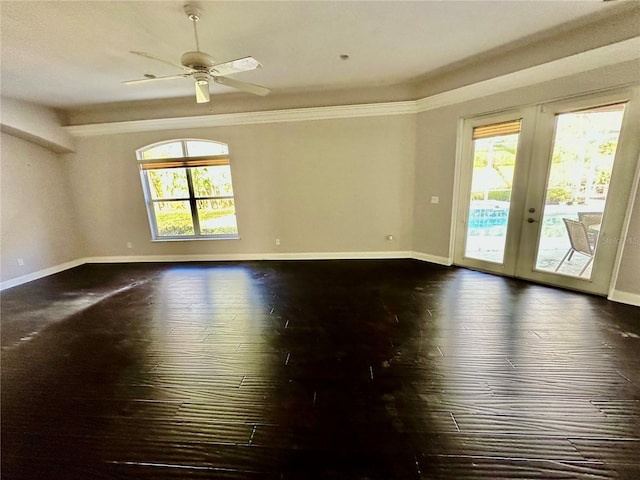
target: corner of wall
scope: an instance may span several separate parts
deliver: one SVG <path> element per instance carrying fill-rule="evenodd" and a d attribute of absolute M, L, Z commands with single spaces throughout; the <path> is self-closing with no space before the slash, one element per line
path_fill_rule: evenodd
<path fill-rule="evenodd" d="M 452 266 L 453 262 L 452 258 L 428 254 L 414 251 L 412 254 L 412 258 L 418 260 L 445 266 Z"/>
<path fill-rule="evenodd" d="M 13 278 L 0 283 L 0 291 L 20 285 L 32 281 L 64 271 L 87 263 L 85 258 L 80 258 L 75 260 L 70 261 L 28 274 Z"/>
<path fill-rule="evenodd" d="M 18 137 L 46 148 L 56 153 L 67 153 L 75 150 L 74 138 L 61 126 L 56 112 L 50 108 L 3 96 L 0 100 L 0 127 L 3 132 Z"/>

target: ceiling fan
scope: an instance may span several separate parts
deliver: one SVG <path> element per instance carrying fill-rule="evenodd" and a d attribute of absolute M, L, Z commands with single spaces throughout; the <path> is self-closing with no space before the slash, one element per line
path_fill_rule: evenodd
<path fill-rule="evenodd" d="M 264 96 L 271 92 L 268 88 L 226 77 L 233 74 L 253 70 L 262 66 L 257 60 L 250 56 L 221 63 L 217 63 L 209 54 L 200 51 L 196 25 L 200 18 L 200 10 L 193 5 L 186 4 L 183 9 L 193 24 L 196 46 L 196 51 L 185 52 L 181 57 L 181 65 L 154 56 L 145 52 L 131 51 L 130 53 L 155 60 L 184 70 L 184 73 L 169 76 L 157 77 L 150 75 L 145 75 L 147 78 L 122 82 L 128 85 L 190 77 L 195 78 L 195 90 L 197 103 L 206 103 L 210 101 L 209 86 L 209 81 L 212 80 L 217 83 L 256 95 Z"/>

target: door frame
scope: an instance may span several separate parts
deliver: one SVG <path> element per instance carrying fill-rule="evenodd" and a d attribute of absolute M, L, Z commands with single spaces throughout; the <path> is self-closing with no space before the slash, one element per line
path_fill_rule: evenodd
<path fill-rule="evenodd" d="M 469 210 L 469 195 L 473 174 L 473 163 L 468 161 L 473 154 L 473 142 L 472 135 L 474 127 L 521 119 L 510 203 L 505 244 L 505 251 L 518 251 L 521 233 L 520 224 L 523 218 L 524 205 L 526 197 L 526 180 L 531 159 L 531 145 L 534 137 L 537 115 L 537 107 L 524 107 L 501 112 L 465 118 L 461 119 L 459 131 L 459 145 L 458 164 L 456 168 L 457 186 L 454 194 L 455 198 L 453 214 L 453 223 L 455 230 L 452 235 L 453 264 L 502 275 L 515 276 L 517 255 L 505 256 L 502 264 L 473 258 L 465 256 L 466 239 Z"/>
<path fill-rule="evenodd" d="M 464 117 L 459 119 L 450 246 L 454 264 L 468 268 L 601 295 L 608 295 L 615 282 L 624 242 L 618 241 L 630 222 L 629 202 L 640 167 L 640 102 L 640 86 L 613 89 L 541 103 L 528 107 L 514 108 L 495 113 Z M 537 270 L 535 264 L 541 227 L 540 222 L 529 223 L 524 220 L 529 207 L 535 208 L 539 220 L 544 206 L 546 184 L 550 170 L 555 131 L 555 115 L 596 106 L 627 102 L 621 128 L 607 201 L 607 213 L 603 218 L 597 255 L 594 261 L 591 279 L 586 279 Z M 471 133 L 474 126 L 516 119 L 522 118 L 509 218 L 504 263 L 498 264 L 464 257 L 469 198 L 473 166 L 469 161 L 473 145 Z M 546 170 L 533 163 L 535 158 L 543 158 Z M 532 181 L 528 179 L 530 172 L 536 176 Z"/>
<path fill-rule="evenodd" d="M 541 164 L 532 163 L 530 183 L 527 193 L 526 208 L 536 208 L 536 219 L 540 220 L 544 210 L 545 192 L 551 165 L 550 160 L 554 146 L 555 136 L 555 115 L 603 105 L 627 102 L 621 126 L 612 174 L 606 201 L 606 210 L 602 220 L 596 255 L 593 262 L 591 278 L 576 277 L 547 271 L 537 270 L 535 266 L 542 224 L 538 221 L 533 223 L 522 222 L 521 242 L 516 276 L 528 280 L 601 295 L 607 295 L 614 280 L 613 276 L 619 251 L 625 243 L 619 241 L 628 221 L 627 210 L 637 167 L 637 161 L 640 150 L 640 142 L 638 138 L 640 110 L 640 89 L 636 87 L 612 90 L 604 93 L 587 95 L 543 104 L 539 107 L 539 113 L 532 154 L 532 158 L 541 158 Z M 535 168 L 542 166 L 546 161 L 546 168 Z"/>

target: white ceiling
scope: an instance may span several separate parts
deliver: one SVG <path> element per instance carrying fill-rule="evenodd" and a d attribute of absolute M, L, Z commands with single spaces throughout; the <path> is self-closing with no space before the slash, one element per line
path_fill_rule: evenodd
<path fill-rule="evenodd" d="M 220 62 L 250 55 L 264 64 L 262 69 L 234 75 L 237 79 L 266 86 L 276 93 L 298 91 L 387 85 L 405 82 L 456 62 L 609 8 L 610 3 L 595 1 L 477 1 L 199 1 L 203 16 L 198 24 L 200 48 Z M 126 86 L 120 82 L 151 74 L 159 76 L 181 73 L 168 65 L 129 54 L 130 50 L 144 51 L 177 63 L 183 52 L 195 49 L 192 25 L 183 10 L 184 1 L 0 1 L 1 24 L 1 95 L 64 109 L 101 103 L 189 96 L 194 93 L 191 78 Z M 211 95 L 233 92 L 228 87 L 212 85 Z M 340 60 L 340 54 L 349 54 L 349 60 Z"/>

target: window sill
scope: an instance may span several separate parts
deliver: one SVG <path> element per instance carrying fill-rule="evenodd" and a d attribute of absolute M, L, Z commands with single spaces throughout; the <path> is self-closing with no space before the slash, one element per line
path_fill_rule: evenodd
<path fill-rule="evenodd" d="M 168 237 L 156 238 L 151 240 L 152 243 L 161 242 L 171 242 L 194 241 L 229 240 L 240 240 L 241 238 L 237 235 L 222 235 L 218 236 L 212 236 L 190 237 Z"/>

